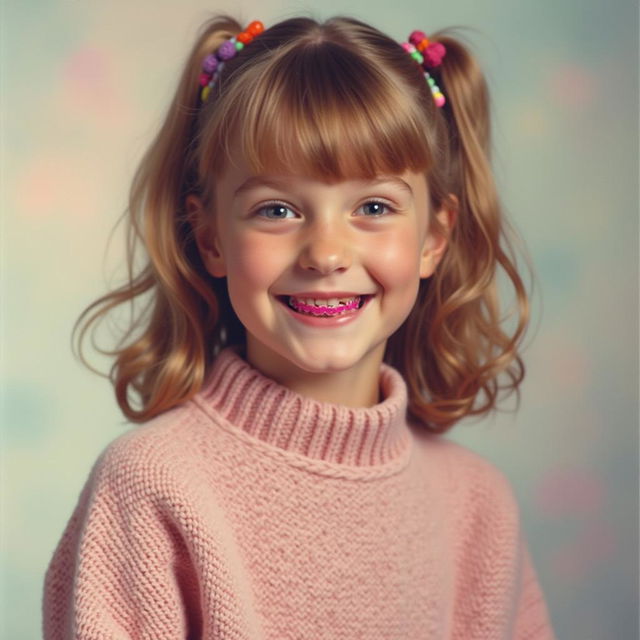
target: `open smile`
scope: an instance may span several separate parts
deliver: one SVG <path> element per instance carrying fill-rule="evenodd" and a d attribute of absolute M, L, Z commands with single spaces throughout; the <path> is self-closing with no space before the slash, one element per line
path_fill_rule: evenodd
<path fill-rule="evenodd" d="M 353 296 L 343 296 L 328 298 L 315 298 L 304 296 L 291 296 L 287 295 L 277 296 L 278 300 L 289 309 L 302 317 L 315 318 L 325 318 L 330 319 L 339 317 L 352 316 L 357 314 L 374 295 L 368 294 L 362 294 Z"/>

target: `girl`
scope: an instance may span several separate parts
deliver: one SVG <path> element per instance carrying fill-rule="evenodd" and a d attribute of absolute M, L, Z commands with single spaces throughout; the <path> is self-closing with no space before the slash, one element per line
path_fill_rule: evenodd
<path fill-rule="evenodd" d="M 118 401 L 128 419 L 146 424 L 115 439 L 98 458 L 47 570 L 43 601 L 45 638 L 235 639 L 546 639 L 554 637 L 509 483 L 489 461 L 439 436 L 464 417 L 494 410 L 503 372 L 516 392 L 525 372 L 517 350 L 528 320 L 528 300 L 514 261 L 501 247 L 505 226 L 490 170 L 488 94 L 483 78 L 471 54 L 446 31 L 428 37 L 418 30 L 402 45 L 364 23 L 341 16 L 322 23 L 307 18 L 289 19 L 265 30 L 258 21 L 246 27 L 223 15 L 206 23 L 191 53 L 166 120 L 136 174 L 131 194 L 130 274 L 137 241 L 143 242 L 150 261 L 128 284 L 95 301 L 81 316 L 80 344 L 87 328 L 116 306 L 143 296 L 148 305 L 119 343 L 111 375 Z M 496 283 L 497 265 L 505 271 L 519 299 L 519 322 L 512 336 L 502 331 Z"/>

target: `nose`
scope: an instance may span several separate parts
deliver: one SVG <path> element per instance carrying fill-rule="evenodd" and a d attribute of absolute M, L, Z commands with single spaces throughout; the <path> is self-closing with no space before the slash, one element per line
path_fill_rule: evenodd
<path fill-rule="evenodd" d="M 310 226 L 303 242 L 299 256 L 299 264 L 303 269 L 315 271 L 324 275 L 349 268 L 352 262 L 352 251 L 350 246 L 348 230 L 333 222 L 320 222 Z"/>

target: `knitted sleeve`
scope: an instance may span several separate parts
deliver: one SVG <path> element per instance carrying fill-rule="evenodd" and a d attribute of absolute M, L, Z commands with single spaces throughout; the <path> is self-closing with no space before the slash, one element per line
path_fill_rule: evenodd
<path fill-rule="evenodd" d="M 112 448 L 107 448 L 95 464 L 49 565 L 45 578 L 43 602 L 43 636 L 45 640 L 79 640 L 124 639 L 175 640 L 188 637 L 190 621 L 198 612 L 189 612 L 185 602 L 198 599 L 185 597 L 190 586 L 198 583 L 189 576 L 187 553 L 181 548 L 179 537 L 164 514 L 162 502 L 151 488 L 149 479 L 140 465 L 128 465 L 126 459 L 114 459 Z"/>
<path fill-rule="evenodd" d="M 511 640 L 554 640 L 555 636 L 549 620 L 545 601 L 534 570 L 523 527 L 521 510 L 514 492 L 505 474 L 486 460 L 455 447 L 451 468 L 456 480 L 457 491 L 456 508 L 458 515 L 455 527 L 457 534 L 456 609 L 454 613 L 454 638 L 483 638 L 494 637 L 487 630 L 498 629 Z"/>
<path fill-rule="evenodd" d="M 515 640 L 556 640 L 551 624 L 545 600 L 532 561 L 526 540 L 521 536 L 520 565 L 521 566 L 519 595 L 514 634 Z"/>

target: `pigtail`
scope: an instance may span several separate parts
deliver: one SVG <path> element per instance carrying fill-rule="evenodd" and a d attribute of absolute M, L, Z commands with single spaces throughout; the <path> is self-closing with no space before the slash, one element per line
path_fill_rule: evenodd
<path fill-rule="evenodd" d="M 518 405 L 520 400 L 518 387 L 525 374 L 525 367 L 517 351 L 529 320 L 529 301 L 517 269 L 510 236 L 517 241 L 517 234 L 509 227 L 501 209 L 490 163 L 491 148 L 489 94 L 484 76 L 470 52 L 446 30 L 433 35 L 432 39 L 446 46 L 446 54 L 436 76 L 448 100 L 441 113 L 445 120 L 448 155 L 445 165 L 433 181 L 439 196 L 438 206 L 446 204 L 446 192 L 454 193 L 458 199 L 458 215 L 444 258 L 433 276 L 422 283 L 417 305 L 397 340 L 390 345 L 389 360 L 404 371 L 410 387 L 410 412 L 434 431 L 442 433 L 464 416 L 484 413 L 496 407 L 499 390 L 516 391 Z M 518 321 L 512 336 L 503 331 L 497 280 L 497 267 L 502 268 L 515 292 L 518 309 Z M 510 380 L 503 388 L 497 380 L 503 372 Z M 415 349 L 419 344 L 424 356 L 417 359 Z M 478 405 L 475 400 L 484 395 L 483 402 Z"/>
<path fill-rule="evenodd" d="M 83 344 L 88 330 L 92 327 L 92 344 L 100 353 L 116 357 L 109 375 L 122 411 L 131 421 L 142 422 L 194 395 L 201 386 L 209 362 L 226 338 L 220 317 L 231 313 L 224 285 L 207 274 L 201 263 L 184 210 L 184 199 L 189 192 L 197 189 L 197 171 L 195 153 L 200 86 L 198 81 L 203 58 L 242 28 L 233 18 L 219 16 L 204 25 L 188 58 L 175 95 L 159 132 L 140 163 L 129 194 L 129 205 L 119 222 L 126 221 L 128 282 L 89 304 L 75 323 L 72 335 L 80 360 L 98 374 L 83 356 Z M 130 302 L 131 322 L 113 351 L 97 348 L 93 335 L 97 325 L 110 311 Z M 146 250 L 146 264 L 135 274 L 135 256 L 141 247 Z M 148 301 L 134 320 L 134 303 L 136 299 Z M 135 409 L 130 398 L 131 390 L 139 395 L 141 410 Z"/>

